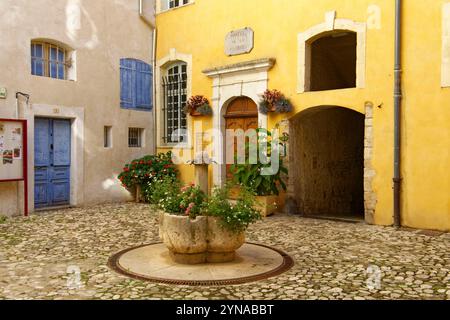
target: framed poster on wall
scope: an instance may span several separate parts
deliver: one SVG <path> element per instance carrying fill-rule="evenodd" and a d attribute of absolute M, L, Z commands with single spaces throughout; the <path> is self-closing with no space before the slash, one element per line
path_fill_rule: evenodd
<path fill-rule="evenodd" d="M 28 189 L 27 168 L 27 149 L 28 145 L 27 140 L 27 120 L 5 119 L 0 118 L 0 182 L 5 182 L 24 181 L 24 193 L 25 197 L 24 201 L 25 205 L 25 215 L 28 215 L 28 197 L 27 193 Z"/>

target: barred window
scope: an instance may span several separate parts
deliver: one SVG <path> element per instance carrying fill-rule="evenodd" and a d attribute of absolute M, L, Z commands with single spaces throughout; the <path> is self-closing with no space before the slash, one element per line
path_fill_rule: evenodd
<path fill-rule="evenodd" d="M 187 65 L 184 63 L 180 63 L 171 67 L 167 72 L 167 76 L 162 79 L 164 100 L 163 102 L 164 106 L 163 110 L 164 120 L 164 136 L 163 138 L 165 143 L 178 143 L 187 142 L 185 134 L 187 127 L 187 117 L 183 110 L 187 101 Z"/>
<path fill-rule="evenodd" d="M 173 8 L 188 4 L 189 2 L 189 0 L 169 0 L 169 8 Z"/>
<path fill-rule="evenodd" d="M 60 79 L 64 80 L 67 79 L 67 71 L 71 64 L 67 59 L 67 50 L 59 46 L 48 43 L 42 42 L 31 42 L 31 73 L 32 75 L 48 77 L 56 79 Z"/>
<path fill-rule="evenodd" d="M 140 128 L 129 128 L 128 139 L 128 143 L 130 148 L 141 148 L 143 145 L 143 134 L 144 130 Z"/>

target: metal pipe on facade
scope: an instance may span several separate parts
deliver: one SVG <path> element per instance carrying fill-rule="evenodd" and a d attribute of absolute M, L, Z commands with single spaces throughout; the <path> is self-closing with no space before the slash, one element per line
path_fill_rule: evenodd
<path fill-rule="evenodd" d="M 401 111 L 403 94 L 402 96 L 402 62 L 401 58 L 402 40 L 402 0 L 396 0 L 395 7 L 395 53 L 394 82 L 394 176 L 393 180 L 394 186 L 394 227 L 401 227 L 401 184 L 402 182 L 401 169 Z"/>
<path fill-rule="evenodd" d="M 157 32 L 156 25 L 153 31 L 153 35 L 152 56 L 153 62 L 152 60 L 153 70 L 153 75 L 152 79 L 153 83 L 152 90 L 153 88 L 153 115 L 154 137 L 154 154 L 157 154 L 158 140 L 158 133 L 157 112 L 156 106 L 157 98 L 157 91 L 158 93 L 156 86 L 158 82 L 156 80 L 156 74 L 157 76 L 156 67 L 157 69 L 156 60 L 156 54 L 157 36 Z M 155 12 L 156 14 L 156 10 L 155 8 Z"/>

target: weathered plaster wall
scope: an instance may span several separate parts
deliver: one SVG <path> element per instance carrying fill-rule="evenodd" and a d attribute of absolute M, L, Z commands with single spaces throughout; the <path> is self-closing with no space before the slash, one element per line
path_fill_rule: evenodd
<path fill-rule="evenodd" d="M 84 118 L 71 119 L 83 122 L 83 132 L 73 132 L 84 144 L 83 148 L 77 151 L 76 157 L 83 158 L 82 168 L 76 166 L 72 180 L 82 186 L 78 191 L 76 206 L 102 202 L 127 200 L 131 197 L 120 185 L 116 178 L 124 163 L 136 157 L 153 152 L 153 114 L 149 112 L 139 112 L 120 109 L 120 74 L 119 64 L 120 58 L 136 58 L 152 64 L 152 29 L 139 16 L 139 0 L 133 0 L 63 0 L 59 1 L 39 0 L 34 1 L 18 0 L 2 0 L 0 4 L 1 49 L 0 54 L 0 86 L 8 89 L 9 94 L 6 100 L 0 100 L 0 117 L 11 118 L 15 113 L 15 91 L 21 91 L 31 95 L 30 105 L 26 105 L 23 100 L 20 105 L 20 116 L 32 119 L 36 114 L 54 117 L 67 117 L 64 110 L 81 109 Z M 36 38 L 51 39 L 65 44 L 76 51 L 76 81 L 68 81 L 32 76 L 30 64 L 30 41 Z M 1 185 L 0 186 L 0 214 L 15 214 L 19 211 L 15 204 L 17 184 Z M 145 147 L 141 149 L 128 149 L 128 127 L 136 127 L 145 128 Z M 113 149 L 105 149 L 103 145 L 103 126 L 113 126 Z M 30 185 L 30 204 L 33 203 L 33 186 Z M 33 163 L 30 162 L 29 176 L 33 177 Z M 33 132 L 30 132 L 30 139 L 33 140 Z"/>

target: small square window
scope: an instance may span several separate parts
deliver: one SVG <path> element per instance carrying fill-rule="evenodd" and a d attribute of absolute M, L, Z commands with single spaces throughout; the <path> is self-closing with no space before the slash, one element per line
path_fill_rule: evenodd
<path fill-rule="evenodd" d="M 110 126 L 105 126 L 104 129 L 104 148 L 112 148 L 112 127 Z"/>
<path fill-rule="evenodd" d="M 129 128 L 128 140 L 128 144 L 130 148 L 142 148 L 143 144 L 143 137 L 144 129 L 138 128 Z"/>

